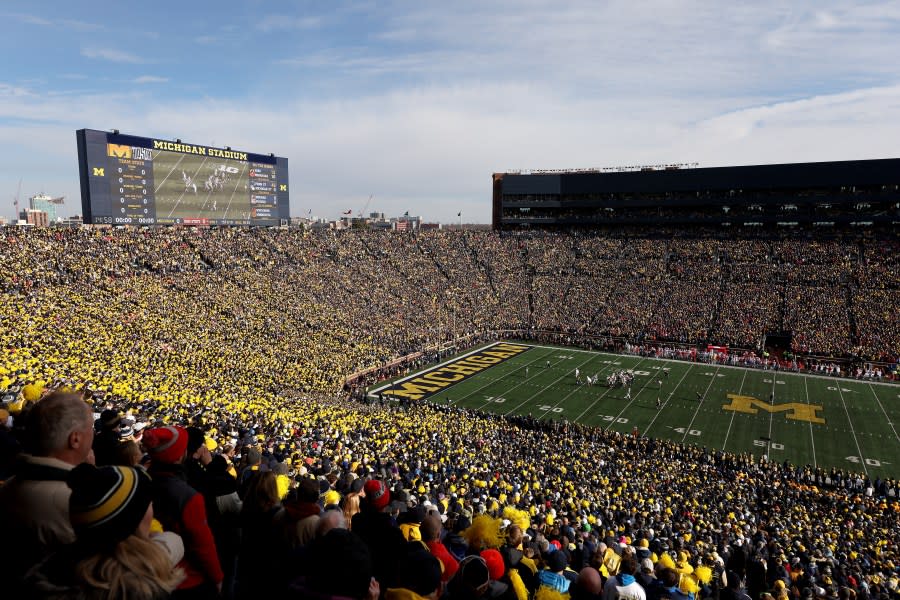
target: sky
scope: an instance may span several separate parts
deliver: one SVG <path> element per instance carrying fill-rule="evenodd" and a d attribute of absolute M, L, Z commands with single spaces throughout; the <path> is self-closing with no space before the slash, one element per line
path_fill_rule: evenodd
<path fill-rule="evenodd" d="M 13 216 L 12 200 L 21 179 L 22 199 L 39 192 L 66 197 L 63 215 L 81 214 L 75 130 L 91 128 L 285 156 L 290 160 L 291 215 L 336 218 L 347 209 L 358 213 L 373 195 L 369 210 L 400 216 L 406 211 L 430 221 L 490 222 L 492 172 L 522 169 L 554 169 L 693 162 L 706 166 L 899 157 L 900 141 L 900 2 L 803 1 L 701 2 L 668 0 L 535 2 L 530 0 L 362 1 L 123 2 L 7 0 L 0 4 L 0 52 L 5 58 L 0 74 L 0 215 Z"/>

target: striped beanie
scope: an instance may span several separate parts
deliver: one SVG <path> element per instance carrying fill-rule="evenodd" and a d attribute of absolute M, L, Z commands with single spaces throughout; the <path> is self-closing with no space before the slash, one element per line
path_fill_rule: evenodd
<path fill-rule="evenodd" d="M 185 428 L 178 426 L 165 426 L 145 431 L 142 439 L 142 443 L 154 462 L 169 464 L 176 464 L 185 456 L 188 444 L 189 435 Z"/>
<path fill-rule="evenodd" d="M 79 543 L 94 546 L 113 546 L 133 534 L 144 517 L 152 500 L 152 482 L 148 474 L 141 468 L 118 466 L 95 467 L 89 464 L 80 464 L 70 472 L 67 482 L 72 491 L 69 502 L 70 520 Z"/>

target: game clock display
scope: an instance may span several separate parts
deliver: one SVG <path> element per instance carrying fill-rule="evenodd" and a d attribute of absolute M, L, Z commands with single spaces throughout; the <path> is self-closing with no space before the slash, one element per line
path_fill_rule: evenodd
<path fill-rule="evenodd" d="M 276 226 L 289 219 L 288 164 L 285 158 L 167 140 L 131 136 L 92 130 L 78 130 L 77 135 L 85 223 L 120 225 L 239 225 Z"/>

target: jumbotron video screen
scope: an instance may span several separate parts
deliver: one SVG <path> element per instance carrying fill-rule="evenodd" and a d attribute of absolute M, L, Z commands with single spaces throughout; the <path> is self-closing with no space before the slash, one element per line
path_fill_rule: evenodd
<path fill-rule="evenodd" d="M 289 220 L 288 162 L 286 158 L 195 144 L 83 129 L 76 132 L 78 146 L 84 223 L 120 225 L 233 225 L 276 226 Z"/>

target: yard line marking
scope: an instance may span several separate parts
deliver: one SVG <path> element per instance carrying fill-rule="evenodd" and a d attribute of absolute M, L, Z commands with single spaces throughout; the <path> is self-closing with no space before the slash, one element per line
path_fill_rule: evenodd
<path fill-rule="evenodd" d="M 520 408 L 545 391 L 550 388 L 558 382 L 570 375 L 574 376 L 574 369 L 565 373 L 560 377 L 553 381 L 550 385 L 543 387 L 537 392 L 519 404 L 503 414 L 504 416 L 512 413 Z M 594 360 L 598 356 L 590 356 L 587 361 L 585 361 L 579 364 L 576 368 L 580 368 Z"/>
<path fill-rule="evenodd" d="M 241 181 L 243 174 L 246 169 L 248 163 L 244 162 L 241 172 L 237 179 L 234 189 L 229 200 L 229 204 L 228 205 L 223 213 L 223 219 L 227 218 L 227 215 L 230 209 L 233 199 L 233 197 Z M 249 196 L 249 189 L 248 191 L 248 198 Z M 248 214 L 248 219 L 250 216 Z M 252 214 L 252 207 L 251 212 Z"/>
<path fill-rule="evenodd" d="M 868 476 L 868 471 L 866 465 L 865 458 L 861 450 L 852 422 L 840 385 L 836 386 L 846 413 L 848 418 L 848 422 L 850 425 L 850 429 L 854 439 L 854 441 L 858 450 L 860 461 L 864 469 L 864 473 Z"/>
<path fill-rule="evenodd" d="M 648 432 L 663 410 L 667 405 L 688 374 L 691 370 L 697 363 L 689 363 L 689 368 L 685 372 L 682 377 L 676 385 L 663 404 L 661 408 L 657 410 L 657 413 L 651 421 L 647 426 L 644 431 L 644 436 L 646 437 Z"/>
<path fill-rule="evenodd" d="M 608 388 L 607 391 L 602 394 L 577 417 L 575 418 L 573 422 L 579 422 L 581 418 L 593 408 L 607 393 L 614 388 Z M 642 359 L 632 367 L 632 369 L 636 369 L 636 367 L 646 360 L 646 358 L 642 358 Z M 621 366 L 619 365 L 613 365 L 616 366 Z"/>
<path fill-rule="evenodd" d="M 767 440 L 766 455 L 767 460 L 770 460 L 771 443 L 772 443 L 771 437 L 772 433 L 772 429 L 774 417 L 774 412 L 770 410 L 770 419 L 768 436 Z M 777 374 L 777 371 L 773 371 L 772 378 L 772 389 L 770 397 L 770 403 L 774 408 L 774 397 Z"/>
<path fill-rule="evenodd" d="M 900 438 L 894 425 L 890 418 L 887 414 L 870 381 L 869 384 L 870 388 L 876 400 L 876 401 L 885 417 L 887 424 L 889 424 L 894 433 L 895 438 L 900 442 Z"/>
<path fill-rule="evenodd" d="M 565 396 L 552 407 L 544 412 L 539 418 L 542 419 L 554 408 L 558 407 L 561 404 L 569 397 L 583 388 L 576 385 L 575 389 Z M 618 365 L 614 365 L 608 364 L 600 368 L 600 370 L 594 375 L 599 376 L 607 368 L 616 366 Z M 606 392 L 601 395 L 601 399 L 607 393 L 614 388 L 607 388 Z M 635 367 L 643 361 L 643 359 L 634 365 Z M 591 385 L 587 387 L 592 387 Z M 599 358 L 599 356 L 596 357 Z"/>
<path fill-rule="evenodd" d="M 451 405 L 458 401 L 462 401 L 475 395 L 476 393 L 489 386 L 506 380 L 508 376 L 505 376 L 498 379 L 493 380 L 470 393 L 456 400 L 451 401 Z M 507 389 L 500 393 L 501 397 L 511 391 L 525 384 L 529 381 L 537 377 L 539 372 L 544 372 L 546 369 L 539 369 L 537 373 L 533 376 L 529 376 L 524 380 L 515 386 Z M 542 354 L 528 363 L 511 371 L 509 375 L 515 372 L 546 358 L 548 354 Z M 488 400 L 474 410 L 481 410 L 491 402 Z M 566 358 L 561 358 L 550 367 L 556 366 Z"/>
<path fill-rule="evenodd" d="M 726 432 L 725 439 L 723 443 L 722 450 L 724 452 L 726 451 L 727 443 L 734 420 L 736 415 L 736 411 L 731 411 L 732 413 L 728 428 Z M 745 370 L 741 383 L 739 387 L 738 395 L 742 395 L 742 390 L 747 374 L 748 370 Z"/>
<path fill-rule="evenodd" d="M 180 163 L 184 158 L 187 154 L 182 154 L 179 159 L 172 168 L 160 184 L 156 188 L 153 193 L 156 194 L 168 178 L 175 170 Z"/>
<path fill-rule="evenodd" d="M 174 213 L 181 201 L 187 191 L 187 186 L 179 197 L 169 214 L 168 213 L 167 218 L 171 218 L 171 215 Z M 193 180 L 199 173 L 205 163 L 208 159 L 208 157 L 204 157 L 203 161 L 201 162 L 196 171 L 191 179 Z"/>
<path fill-rule="evenodd" d="M 718 366 L 710 378 L 710 382 L 704 392 L 702 397 L 695 410 L 691 420 L 688 426 L 685 430 L 682 441 L 684 443 L 688 434 L 692 426 L 701 407 L 705 401 L 706 394 L 708 394 L 713 382 L 716 380 L 716 376 L 718 373 Z"/>
<path fill-rule="evenodd" d="M 813 463 L 814 468 L 817 468 L 817 462 L 813 431 L 812 424 L 810 421 L 809 426 L 811 439 Z M 804 385 L 806 396 L 806 403 L 810 404 L 807 379 L 803 376 Z"/>

